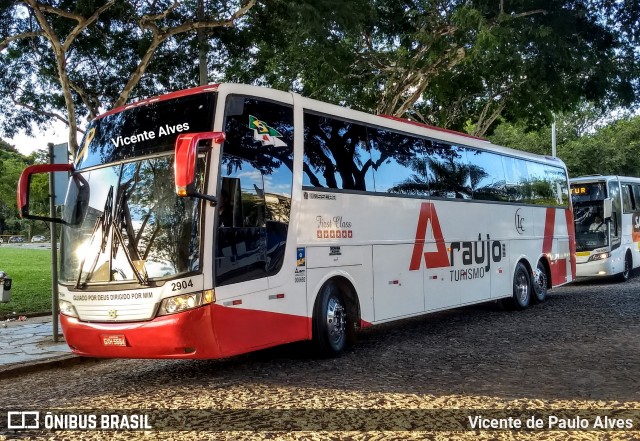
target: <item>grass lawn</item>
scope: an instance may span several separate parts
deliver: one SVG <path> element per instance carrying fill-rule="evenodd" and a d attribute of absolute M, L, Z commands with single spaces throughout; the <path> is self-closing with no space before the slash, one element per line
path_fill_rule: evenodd
<path fill-rule="evenodd" d="M 0 270 L 4 271 L 12 280 L 12 287 L 10 292 L 11 298 L 9 303 L 0 303 L 0 317 L 8 315 L 51 311 L 51 249 L 34 249 L 19 247 L 0 246 Z"/>

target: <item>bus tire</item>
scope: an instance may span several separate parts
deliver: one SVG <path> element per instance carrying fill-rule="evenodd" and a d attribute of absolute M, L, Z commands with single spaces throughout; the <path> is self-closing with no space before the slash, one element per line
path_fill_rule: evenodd
<path fill-rule="evenodd" d="M 629 252 L 627 252 L 625 256 L 624 264 L 624 268 L 622 272 L 618 274 L 618 281 L 621 282 L 625 282 L 630 278 L 632 269 L 632 258 Z"/>
<path fill-rule="evenodd" d="M 329 357 L 339 355 L 345 348 L 347 344 L 347 332 L 346 328 L 347 320 L 347 311 L 343 296 L 336 284 L 328 282 L 321 289 L 315 303 L 313 319 L 313 341 L 320 355 Z"/>
<path fill-rule="evenodd" d="M 530 306 L 531 298 L 531 290 L 532 292 L 530 274 L 526 266 L 521 262 L 519 262 L 514 272 L 513 285 L 513 293 L 512 297 L 508 299 L 507 305 L 512 309 L 517 310 L 523 310 Z"/>
<path fill-rule="evenodd" d="M 533 293 L 532 300 L 536 303 L 541 303 L 546 300 L 548 285 L 548 275 L 545 266 L 542 261 L 539 261 L 536 270 L 534 271 L 532 284 L 533 288 Z"/>

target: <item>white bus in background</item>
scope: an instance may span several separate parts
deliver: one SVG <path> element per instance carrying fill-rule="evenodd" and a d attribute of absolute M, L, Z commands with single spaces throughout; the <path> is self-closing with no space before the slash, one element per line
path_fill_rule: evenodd
<path fill-rule="evenodd" d="M 244 85 L 220 84 L 176 92 L 114 109 L 92 121 L 70 171 L 62 230 L 59 286 L 62 330 L 73 352 L 84 356 L 146 358 L 211 358 L 224 357 L 294 341 L 313 340 L 323 353 L 338 354 L 361 327 L 486 301 L 505 300 L 518 310 L 545 299 L 547 289 L 575 280 L 573 222 L 566 169 L 560 160 L 500 147 L 482 139 L 393 118 L 372 115 L 305 98 L 297 94 Z M 19 210 L 29 217 L 29 175 L 62 169 L 60 164 L 27 167 L 19 183 Z"/>
<path fill-rule="evenodd" d="M 640 265 L 640 179 L 632 177 L 595 175 L 570 179 L 575 224 L 577 273 L 577 277 L 592 277 L 616 275 L 620 281 L 625 281 L 630 277 L 632 270 Z"/>

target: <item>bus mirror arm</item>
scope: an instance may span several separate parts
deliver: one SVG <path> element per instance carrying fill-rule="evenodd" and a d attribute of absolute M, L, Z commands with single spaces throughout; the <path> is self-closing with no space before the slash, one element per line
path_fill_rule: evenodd
<path fill-rule="evenodd" d="M 198 154 L 198 145 L 201 140 L 212 140 L 212 145 L 219 145 L 224 142 L 226 137 L 224 132 L 198 132 L 196 133 L 188 133 L 182 134 L 177 137 L 175 145 L 174 168 L 174 174 L 176 194 L 180 197 L 185 197 L 189 196 L 207 200 L 215 206 L 218 200 L 214 197 L 195 191 L 195 180 L 196 162 Z"/>
<path fill-rule="evenodd" d="M 71 164 L 39 164 L 26 167 L 22 172 L 18 181 L 16 194 L 17 198 L 17 207 L 20 217 L 24 219 L 42 220 L 48 222 L 67 223 L 59 218 L 54 218 L 47 216 L 41 216 L 30 214 L 29 207 L 29 196 L 31 179 L 33 175 L 38 174 L 57 172 L 61 172 L 74 173 L 74 166 Z"/>
<path fill-rule="evenodd" d="M 217 202 L 218 202 L 216 197 L 194 191 L 194 192 L 189 193 L 187 196 L 193 197 L 205 200 L 210 202 L 210 205 L 213 207 L 217 206 Z"/>

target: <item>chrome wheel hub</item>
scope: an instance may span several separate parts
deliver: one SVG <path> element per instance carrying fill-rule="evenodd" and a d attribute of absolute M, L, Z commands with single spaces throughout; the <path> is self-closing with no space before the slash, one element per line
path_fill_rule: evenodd
<path fill-rule="evenodd" d="M 327 326 L 329 337 L 333 343 L 339 342 L 345 336 L 346 322 L 346 314 L 344 308 L 336 298 L 333 297 L 329 299 L 327 307 Z"/>
<path fill-rule="evenodd" d="M 537 292 L 543 292 L 546 290 L 547 284 L 546 273 L 540 269 L 536 269 L 533 275 L 535 287 Z"/>
<path fill-rule="evenodd" d="M 515 286 L 516 295 L 520 303 L 524 305 L 527 303 L 529 296 L 529 285 L 527 281 L 526 275 L 521 272 L 517 275 L 516 282 L 516 288 Z"/>

